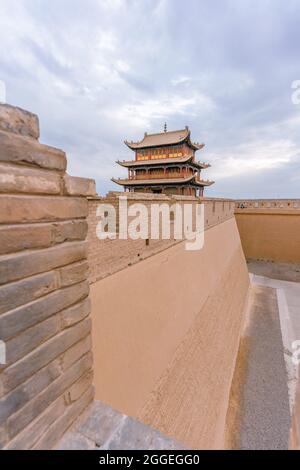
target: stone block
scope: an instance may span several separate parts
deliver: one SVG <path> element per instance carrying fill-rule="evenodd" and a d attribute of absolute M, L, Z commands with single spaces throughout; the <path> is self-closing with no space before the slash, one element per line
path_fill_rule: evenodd
<path fill-rule="evenodd" d="M 93 399 L 94 395 L 94 388 L 91 386 L 82 396 L 82 397 L 71 405 L 67 407 L 65 413 L 57 420 L 53 424 L 48 430 L 33 447 L 34 450 L 43 450 L 52 449 L 62 436 L 65 432 L 72 424 L 85 410 L 91 403 Z"/>
<path fill-rule="evenodd" d="M 62 222 L 53 224 L 52 239 L 53 243 L 60 243 L 65 241 L 80 240 L 84 240 L 86 237 L 88 229 L 88 225 L 86 220 L 72 220 L 70 221 Z"/>
<path fill-rule="evenodd" d="M 86 279 L 88 274 L 88 265 L 87 261 L 81 261 L 79 262 L 70 264 L 61 268 L 58 270 L 60 278 L 60 285 L 63 287 L 71 285 L 77 283 Z"/>
<path fill-rule="evenodd" d="M 82 394 L 92 385 L 93 375 L 92 369 L 82 376 L 73 384 L 69 390 L 64 393 L 64 395 L 65 403 L 68 405 L 79 399 Z"/>
<path fill-rule="evenodd" d="M 7 427 L 10 439 L 12 438 L 21 431 L 28 425 L 38 416 L 44 412 L 50 404 L 56 400 L 61 395 L 87 371 L 92 367 L 92 355 L 89 353 L 76 363 L 63 374 L 61 375 L 44 390 L 32 400 L 29 402 L 21 409 L 8 418 L 7 423 Z"/>
<path fill-rule="evenodd" d="M 55 401 L 37 418 L 25 429 L 9 442 L 5 449 L 8 450 L 29 450 L 40 438 L 40 437 L 46 433 L 51 425 L 64 414 L 66 407 L 63 397 L 60 397 Z"/>
<path fill-rule="evenodd" d="M 1 241 L 0 248 L 0 255 L 7 254 L 33 248 L 41 248 L 51 246 L 53 234 L 52 236 L 51 224 L 31 224 L 27 225 L 18 225 L 0 226 L 0 237 Z"/>
<path fill-rule="evenodd" d="M 37 139 L 39 138 L 39 121 L 37 115 L 17 107 L 12 106 L 7 104 L 0 104 L 0 129 L 6 131 Z"/>
<path fill-rule="evenodd" d="M 89 285 L 87 281 L 85 281 L 78 284 L 58 290 L 44 297 L 15 309 L 8 312 L 0 316 L 0 336 L 4 341 L 18 334 L 22 331 L 28 328 L 58 312 L 82 300 L 88 296 L 89 290 Z"/>
<path fill-rule="evenodd" d="M 25 382 L 3 397 L 0 401 L 0 424 L 4 424 L 9 416 L 21 409 L 24 405 L 52 383 L 60 374 L 59 360 L 57 359 L 40 370 L 31 377 Z"/>
<path fill-rule="evenodd" d="M 0 287 L 0 314 L 16 308 L 17 307 L 33 301 L 57 289 L 58 284 L 56 272 L 52 271 L 23 279 L 19 281 L 7 284 Z"/>
<path fill-rule="evenodd" d="M 25 164 L 38 167 L 52 170 L 56 170 L 64 173 L 66 169 L 66 157 L 64 152 L 58 149 L 41 144 L 27 137 L 19 136 L 12 133 L 6 132 L 0 130 L 0 162 L 7 162 L 19 164 Z"/>
<path fill-rule="evenodd" d="M 65 194 L 75 196 L 95 196 L 96 192 L 95 180 L 87 178 L 75 177 L 67 175 L 64 175 L 64 190 Z"/>
<path fill-rule="evenodd" d="M 6 342 L 6 365 L 9 365 L 21 358 L 37 347 L 48 339 L 52 337 L 60 331 L 61 324 L 59 314 L 57 314 L 41 322 L 26 330 L 17 336 Z"/>
<path fill-rule="evenodd" d="M 61 188 L 61 177 L 56 173 L 34 168 L 28 168 L 20 166 L 0 163 L 0 193 L 21 193 L 54 194 L 60 194 Z"/>
<path fill-rule="evenodd" d="M 36 274 L 51 270 L 80 260 L 86 258 L 87 250 L 87 243 L 84 241 L 77 241 L 60 244 L 47 249 L 28 251 L 18 253 L 0 257 L 0 284 L 11 282 L 15 280 L 24 278 Z M 65 277 L 67 278 L 67 272 Z"/>
<path fill-rule="evenodd" d="M 62 222 L 31 224 L 21 224 L 0 226 L 0 237 L 1 241 L 0 248 L 0 255 L 18 252 L 19 251 L 30 249 L 44 248 L 67 241 L 82 240 L 86 239 L 87 229 L 87 221 L 79 219 Z"/>
<path fill-rule="evenodd" d="M 78 342 L 73 346 L 68 349 L 61 357 L 61 366 L 63 371 L 64 371 L 70 367 L 77 361 L 92 349 L 92 345 L 91 336 L 90 334 Z"/>
<path fill-rule="evenodd" d="M 38 222 L 47 222 L 58 221 L 68 219 L 85 218 L 87 215 L 87 200 L 83 198 L 50 196 L 28 196 L 26 197 L 18 195 L 0 195 L 0 219 L 3 224 L 25 223 Z M 0 143 L 0 150 L 1 148 L 1 141 Z"/>
<path fill-rule="evenodd" d="M 90 318 L 87 318 L 79 323 L 60 333 L 43 344 L 19 361 L 5 369 L 2 373 L 2 386 L 5 394 L 20 384 L 27 379 L 33 374 L 49 363 L 81 339 L 87 336 L 91 329 L 91 322 Z"/>
<path fill-rule="evenodd" d="M 91 302 L 89 298 L 87 298 L 82 301 L 66 309 L 61 312 L 61 318 L 62 328 L 65 328 L 70 326 L 80 321 L 88 315 L 91 311 Z"/>

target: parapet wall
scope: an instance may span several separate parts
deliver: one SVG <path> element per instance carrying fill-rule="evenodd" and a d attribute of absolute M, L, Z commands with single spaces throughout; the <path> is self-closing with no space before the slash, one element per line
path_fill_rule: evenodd
<path fill-rule="evenodd" d="M 183 208 L 184 204 L 189 203 L 193 205 L 200 203 L 204 203 L 204 223 L 206 229 L 226 220 L 234 216 L 234 201 L 226 199 L 220 199 L 198 198 L 187 196 L 171 196 L 151 194 L 110 192 L 106 197 L 100 197 L 98 196 L 89 198 L 88 233 L 88 245 L 89 280 L 92 283 L 136 263 L 179 242 L 174 239 L 172 220 L 171 221 L 171 237 L 169 240 L 161 238 L 157 240 L 149 238 L 148 240 L 142 239 L 133 240 L 129 239 L 123 240 L 118 238 L 114 239 L 106 239 L 100 240 L 97 236 L 96 229 L 100 219 L 96 214 L 97 208 L 100 204 L 110 204 L 116 209 L 117 217 L 117 230 L 118 232 L 119 214 L 119 197 L 127 197 L 128 210 L 132 204 L 141 203 L 146 207 L 149 215 L 149 227 L 151 222 L 150 211 L 151 204 L 166 204 L 170 207 L 176 203 Z M 129 216 L 128 221 L 132 219 Z"/>
<path fill-rule="evenodd" d="M 93 180 L 72 177 L 66 174 L 66 157 L 65 152 L 39 143 L 39 124 L 36 116 L 23 110 L 6 105 L 0 105 L 0 324 L 1 351 L 6 350 L 6 361 L 1 358 L 0 373 L 0 447 L 7 449 L 51 448 L 70 425 L 93 400 L 90 308 L 86 241 L 88 206 L 86 196 L 95 194 L 95 184 Z"/>
<path fill-rule="evenodd" d="M 281 262 L 300 262 L 300 199 L 271 199 L 269 200 L 240 200 L 236 201 L 235 217 L 239 231 L 244 252 L 247 259 L 260 259 Z"/>
<path fill-rule="evenodd" d="M 169 245 L 154 246 L 135 243 L 140 241 L 105 241 L 93 240 L 90 246 L 90 258 L 96 253 L 94 261 L 99 268 L 95 268 L 94 276 L 101 278 L 91 285 L 93 331 L 94 369 L 96 397 L 124 413 L 137 418 L 182 443 L 189 448 L 224 448 L 226 417 L 230 389 L 244 316 L 249 284 L 249 277 L 233 213 L 234 205 L 232 201 L 204 199 L 206 229 L 203 249 L 195 251 L 186 251 L 184 242 L 168 241 Z M 95 207 L 99 200 L 89 200 L 90 210 L 89 216 L 95 223 Z M 112 250 L 103 249 L 106 243 L 110 244 Z M 142 257 L 147 258 L 140 262 L 135 262 Z M 173 198 L 163 198 L 170 203 Z M 104 255 L 109 256 L 105 265 Z"/>

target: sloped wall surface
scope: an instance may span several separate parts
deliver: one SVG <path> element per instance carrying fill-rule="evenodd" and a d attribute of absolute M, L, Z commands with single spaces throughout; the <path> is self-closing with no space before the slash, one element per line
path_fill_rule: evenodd
<path fill-rule="evenodd" d="M 233 213 L 229 218 L 218 223 L 206 230 L 204 248 L 198 251 L 186 251 L 184 242 L 179 243 L 136 264 L 94 283 L 91 287 L 96 398 L 102 400 L 126 414 L 136 417 L 182 443 L 189 448 L 222 448 L 224 444 L 225 421 L 229 394 L 244 314 L 249 284 L 249 278 Z"/>

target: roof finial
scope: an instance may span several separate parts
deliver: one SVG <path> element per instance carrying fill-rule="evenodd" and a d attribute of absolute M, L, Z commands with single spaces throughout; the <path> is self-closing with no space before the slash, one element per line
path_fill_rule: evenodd
<path fill-rule="evenodd" d="M 164 132 L 167 132 L 167 124 L 165 121 L 164 128 Z"/>

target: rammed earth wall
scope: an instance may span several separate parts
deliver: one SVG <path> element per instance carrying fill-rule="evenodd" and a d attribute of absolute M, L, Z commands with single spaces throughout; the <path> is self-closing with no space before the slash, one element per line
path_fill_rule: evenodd
<path fill-rule="evenodd" d="M 203 202 L 205 206 L 204 219 L 205 224 L 204 245 L 201 250 L 189 251 L 185 250 L 185 241 L 164 240 L 158 241 L 149 240 L 149 245 L 143 240 L 98 240 L 96 236 L 96 207 L 102 202 L 118 205 L 118 194 L 112 193 L 105 199 L 89 198 L 89 263 L 91 271 L 91 291 L 93 327 L 94 375 L 96 398 L 131 416 L 135 417 L 178 441 L 188 448 L 222 448 L 225 444 L 226 415 L 231 384 L 244 316 L 249 286 L 249 277 L 234 217 L 234 203 L 229 200 L 175 198 L 158 195 L 129 195 L 129 204 L 140 201 L 148 205 L 159 202 L 170 204 L 177 202 L 181 204 Z"/>
<path fill-rule="evenodd" d="M 70 425 L 93 400 L 91 337 L 91 329 L 86 236 L 88 208 L 87 197 L 95 194 L 94 180 L 72 177 L 66 174 L 67 159 L 63 151 L 39 143 L 39 123 L 36 115 L 8 105 L 0 105 L 0 338 L 6 349 L 6 363 L 0 366 L 0 447 L 7 449 L 51 448 Z"/>

